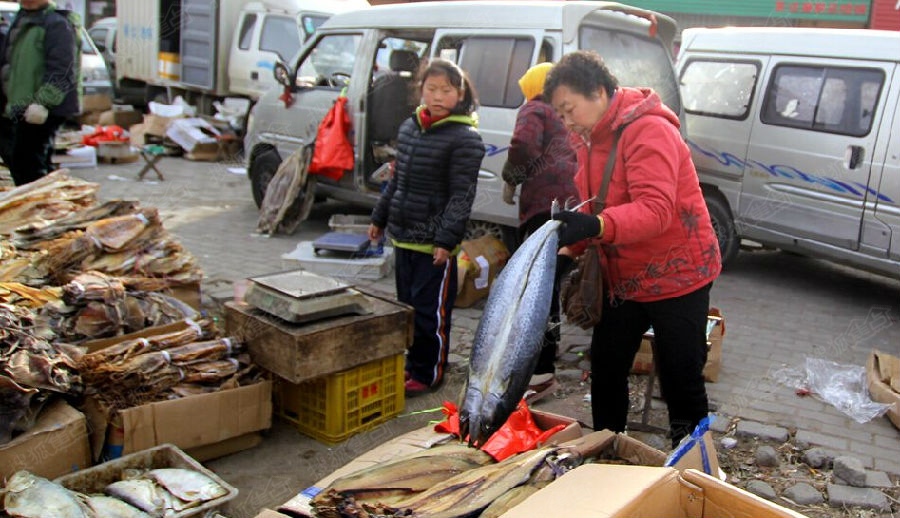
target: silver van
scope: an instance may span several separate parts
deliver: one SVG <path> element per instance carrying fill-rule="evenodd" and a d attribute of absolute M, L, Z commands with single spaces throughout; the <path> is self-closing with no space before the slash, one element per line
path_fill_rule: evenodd
<path fill-rule="evenodd" d="M 558 60 L 563 54 L 578 49 L 596 49 L 624 85 L 653 86 L 676 114 L 682 109 L 670 51 L 676 28 L 674 21 L 664 15 L 615 3 L 579 1 L 534 1 L 512 2 L 452 1 L 378 6 L 333 16 L 285 67 L 276 67 L 276 76 L 284 86 L 263 94 L 251 113 L 244 147 L 254 200 L 259 204 L 280 162 L 302 145 L 313 142 L 319 123 L 340 93 L 345 88 L 354 128 L 355 167 L 338 181 L 321 178 L 300 196 L 329 197 L 365 206 L 374 206 L 382 184 L 371 176 L 391 155 L 391 145 L 401 122 L 412 114 L 417 103 L 415 77 L 420 62 L 437 55 L 456 61 L 470 76 L 480 97 L 479 128 L 487 150 L 482 166 L 468 235 L 490 233 L 510 241 L 518 222 L 516 208 L 501 201 L 502 182 L 501 173 L 517 112 L 524 100 L 517 81 L 530 66 L 541 62 Z M 293 104 L 286 108 L 285 92 L 293 96 Z"/>
<path fill-rule="evenodd" d="M 767 246 L 853 266 L 900 278 L 900 61 L 900 32 L 867 30 L 778 28 L 685 29 L 677 65 L 685 113 L 686 133 L 726 263 L 738 253 L 742 238 Z"/>

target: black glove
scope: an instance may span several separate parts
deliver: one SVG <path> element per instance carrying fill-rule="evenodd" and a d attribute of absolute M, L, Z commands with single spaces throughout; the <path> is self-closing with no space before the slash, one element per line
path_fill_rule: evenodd
<path fill-rule="evenodd" d="M 559 286 L 562 280 L 574 266 L 574 259 L 567 255 L 557 255 L 557 259 L 554 279 L 555 279 L 556 286 Z"/>
<path fill-rule="evenodd" d="M 600 223 L 597 216 L 573 211 L 561 211 L 553 216 L 553 219 L 563 222 L 559 234 L 559 246 L 561 247 L 570 245 L 579 241 L 597 236 L 600 231 Z"/>

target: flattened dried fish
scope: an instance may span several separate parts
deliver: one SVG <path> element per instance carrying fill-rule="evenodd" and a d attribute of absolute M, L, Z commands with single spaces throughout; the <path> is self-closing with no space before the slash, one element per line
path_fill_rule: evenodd
<path fill-rule="evenodd" d="M 191 504 L 195 505 L 224 496 L 228 491 L 209 477 L 202 473 L 193 470 L 177 468 L 162 468 L 149 471 L 146 476 L 165 488 L 176 497 Z"/>
<path fill-rule="evenodd" d="M 169 508 L 164 490 L 151 480 L 147 479 L 137 478 L 114 482 L 108 485 L 103 491 L 108 495 L 120 499 L 139 509 L 156 517 L 164 516 L 166 509 Z"/>
<path fill-rule="evenodd" d="M 26 471 L 18 471 L 8 481 L 3 503 L 6 513 L 13 517 L 28 518 L 92 518 L 92 514 L 80 500 L 77 494 L 55 483 Z"/>
<path fill-rule="evenodd" d="M 150 515 L 122 500 L 108 496 L 96 495 L 92 495 L 85 498 L 85 503 L 91 510 L 94 514 L 95 518 L 150 518 Z"/>
<path fill-rule="evenodd" d="M 10 442 L 14 431 L 20 431 L 22 427 L 20 423 L 28 415 L 32 399 L 39 391 L 33 388 L 23 387 L 7 376 L 0 374 L 0 445 Z"/>

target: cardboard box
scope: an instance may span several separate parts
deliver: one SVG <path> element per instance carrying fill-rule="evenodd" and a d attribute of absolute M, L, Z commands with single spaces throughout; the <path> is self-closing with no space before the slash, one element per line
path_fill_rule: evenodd
<path fill-rule="evenodd" d="M 492 236 L 487 235 L 473 240 L 463 241 L 461 245 L 461 252 L 458 257 L 458 277 L 459 287 L 455 307 L 469 307 L 488 295 L 491 284 L 507 261 L 509 257 L 509 252 L 503 242 Z"/>
<path fill-rule="evenodd" d="M 189 151 L 184 155 L 186 159 L 196 161 L 212 161 L 225 160 L 233 158 L 240 152 L 240 141 L 235 138 L 231 138 L 219 137 L 216 142 L 197 144 Z"/>
<path fill-rule="evenodd" d="M 129 110 L 115 109 L 115 106 L 112 110 L 108 110 L 101 113 L 98 122 L 98 124 L 102 126 L 117 125 L 125 129 L 129 128 L 135 124 L 141 123 L 143 119 L 143 114 L 133 109 Z"/>
<path fill-rule="evenodd" d="M 721 366 L 722 347 L 725 331 L 725 317 L 718 308 L 710 308 L 708 322 L 707 361 L 703 370 L 704 379 L 708 382 L 717 382 Z M 631 371 L 632 373 L 647 374 L 654 368 L 652 346 L 651 341 L 653 336 L 652 330 L 645 334 L 634 360 Z"/>
<path fill-rule="evenodd" d="M 174 120 L 178 119 L 180 117 L 170 117 L 153 114 L 152 113 L 144 116 L 142 125 L 143 133 L 160 137 L 164 137 L 168 128 Z"/>
<path fill-rule="evenodd" d="M 87 94 L 82 97 L 82 114 L 102 112 L 112 109 L 112 98 L 107 94 Z"/>
<path fill-rule="evenodd" d="M 86 347 L 86 353 L 92 353 L 114 344 L 127 340 L 170 333 L 180 331 L 190 326 L 185 319 L 168 324 L 149 327 L 142 330 L 127 334 L 113 337 L 89 340 L 78 345 Z"/>
<path fill-rule="evenodd" d="M 802 518 L 803 515 L 763 499 L 741 489 L 694 470 L 679 471 L 669 468 L 600 464 L 584 464 L 567 473 L 502 515 L 503 518 L 531 518 L 537 516 L 558 516 L 563 504 L 566 516 L 585 518 L 655 518 L 663 516 L 673 518 Z"/>
<path fill-rule="evenodd" d="M 99 142 L 97 148 L 97 156 L 102 162 L 111 163 L 124 163 L 137 161 L 139 157 L 137 149 L 132 147 L 131 142 L 122 142 L 110 141 L 108 142 Z"/>
<path fill-rule="evenodd" d="M 262 435 L 258 432 L 252 432 L 211 444 L 187 449 L 186 452 L 189 456 L 201 462 L 219 458 L 228 455 L 255 447 L 262 442 Z"/>
<path fill-rule="evenodd" d="M 366 315 L 348 315 L 296 325 L 267 314 L 246 304 L 229 301 L 225 305 L 225 333 L 245 343 L 254 362 L 290 382 L 297 383 L 345 370 L 390 356 L 405 352 L 412 340 L 414 311 L 409 306 L 364 290 L 359 290 L 372 302 L 373 313 Z"/>
<path fill-rule="evenodd" d="M 454 435 L 434 432 L 434 425 L 429 425 L 399 436 L 365 452 L 359 456 L 320 480 L 313 486 L 304 490 L 283 505 L 278 509 L 308 517 L 314 516 L 310 503 L 311 499 L 335 480 L 360 470 L 429 448 L 453 439 Z M 582 430 L 577 420 L 551 413 L 530 409 L 536 425 L 545 430 L 562 423 L 567 426 L 552 436 L 549 443 L 557 444 L 582 437 Z"/>
<path fill-rule="evenodd" d="M 33 427 L 0 447 L 0 484 L 18 470 L 27 470 L 37 475 L 50 479 L 92 466 L 88 434 L 87 421 L 84 414 L 75 409 L 62 400 L 58 399 L 47 404 L 38 417 Z"/>
<path fill-rule="evenodd" d="M 900 358 L 874 350 L 870 353 L 867 363 L 867 371 L 868 389 L 872 399 L 880 403 L 893 405 L 885 414 L 894 426 L 900 429 Z"/>
<path fill-rule="evenodd" d="M 105 448 L 110 456 L 123 455 L 166 443 L 171 443 L 184 450 L 211 445 L 250 433 L 270 428 L 272 415 L 272 381 L 264 381 L 255 384 L 227 390 L 176 399 L 153 402 L 119 411 L 110 420 L 95 399 L 88 397 L 85 404 L 85 412 L 91 425 L 91 445 L 94 457 L 99 459 Z M 106 443 L 117 436 L 121 438 L 122 446 Z"/>

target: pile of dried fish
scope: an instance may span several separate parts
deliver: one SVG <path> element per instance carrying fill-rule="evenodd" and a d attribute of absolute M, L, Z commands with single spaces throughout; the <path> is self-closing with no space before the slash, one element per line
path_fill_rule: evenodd
<path fill-rule="evenodd" d="M 180 468 L 160 468 L 147 470 L 131 469 L 123 470 L 124 479 L 110 483 L 104 489 L 105 495 L 89 495 L 68 489 L 56 483 L 26 471 L 19 471 L 12 476 L 3 492 L 2 509 L 11 517 L 29 517 L 104 518 L 112 516 L 131 518 L 165 517 L 201 506 L 205 503 L 228 495 L 228 490 L 204 474 L 193 470 Z"/>
<path fill-rule="evenodd" d="M 72 343 L 79 343 L 87 340 L 117 336 L 142 330 L 148 327 L 163 325 L 186 319 L 193 319 L 199 316 L 197 311 L 174 297 L 153 291 L 129 291 L 128 280 L 109 276 L 94 270 L 76 276 L 61 288 L 62 296 L 58 299 L 49 301 L 42 306 L 38 312 L 42 322 L 55 332 L 62 340 Z"/>
<path fill-rule="evenodd" d="M 241 343 L 231 338 L 210 339 L 212 321 L 202 320 L 180 331 L 126 341 L 84 356 L 80 359 L 78 367 L 87 387 L 87 393 L 92 394 L 110 411 L 127 408 L 163 399 L 188 396 L 253 383 L 260 379 L 261 373 L 251 362 Z"/>
<path fill-rule="evenodd" d="M 82 209 L 96 204 L 95 194 L 99 188 L 98 184 L 70 177 L 68 170 L 63 169 L 51 173 L 31 183 L 0 193 L 0 235 L 8 235 L 19 227 L 36 222 L 58 220 Z"/>
<path fill-rule="evenodd" d="M 48 210 L 47 192 L 61 192 L 61 200 L 77 199 L 75 184 L 82 190 L 87 189 L 66 176 L 55 173 L 37 182 L 0 194 L 0 236 L 10 236 L 8 240 L 0 237 L 0 255 L 4 259 L 0 271 L 0 281 L 19 282 L 35 287 L 64 284 L 81 272 L 96 270 L 111 275 L 130 278 L 136 283 L 151 284 L 159 289 L 199 280 L 203 275 L 194 258 L 163 227 L 156 208 L 143 208 L 133 201 L 115 200 L 98 205 L 93 196 L 94 185 L 90 196 L 65 210 Z"/>
<path fill-rule="evenodd" d="M 414 516 L 423 518 L 498 517 L 533 493 L 592 456 L 597 455 L 608 441 L 608 433 L 597 432 L 557 446 L 549 446 L 517 454 L 497 463 L 480 450 L 460 444 L 444 445 L 419 452 L 390 463 L 362 470 L 336 480 L 312 499 L 311 503 L 317 517 L 325 518 Z"/>
<path fill-rule="evenodd" d="M 82 382 L 75 365 L 82 353 L 75 347 L 61 343 L 52 343 L 56 336 L 51 332 L 40 333 L 33 312 L 23 306 L 0 304 L 0 444 L 8 443 L 14 433 L 26 431 L 31 427 L 36 416 L 51 393 L 79 394 L 83 391 Z"/>

